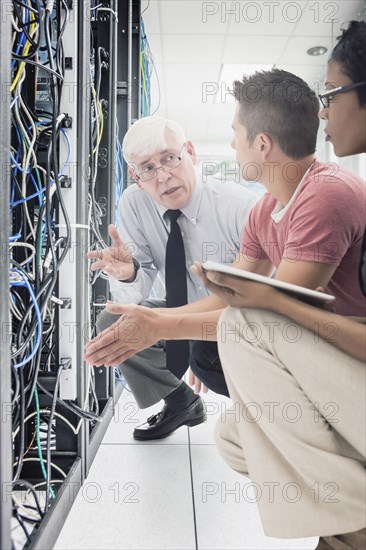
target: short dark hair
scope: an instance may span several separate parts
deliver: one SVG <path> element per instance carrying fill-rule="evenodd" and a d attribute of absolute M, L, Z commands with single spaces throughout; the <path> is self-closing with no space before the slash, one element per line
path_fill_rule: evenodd
<path fill-rule="evenodd" d="M 338 63 L 341 67 L 342 72 L 350 78 L 355 83 L 366 81 L 366 21 L 351 21 L 346 29 L 343 30 L 341 35 L 337 38 L 338 42 L 332 51 L 329 62 L 334 61 Z M 358 96 L 360 107 L 366 104 L 366 85 L 360 87 L 355 90 Z"/>
<path fill-rule="evenodd" d="M 239 114 L 239 120 L 246 127 L 249 143 L 252 144 L 256 136 L 260 133 L 265 133 L 274 140 L 288 157 L 297 160 L 315 153 L 319 120 L 318 116 L 319 108 L 318 98 L 305 81 L 290 72 L 278 69 L 258 72 L 248 77 L 243 76 L 242 81 L 235 81 L 233 95 L 240 105 Z"/>

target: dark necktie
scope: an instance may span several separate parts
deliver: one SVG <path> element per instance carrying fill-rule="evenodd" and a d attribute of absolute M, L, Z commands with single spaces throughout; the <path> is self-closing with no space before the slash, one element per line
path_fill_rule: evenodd
<path fill-rule="evenodd" d="M 178 307 L 187 304 L 187 282 L 185 252 L 182 235 L 177 220 L 181 214 L 181 210 L 167 210 L 166 214 L 170 221 L 170 232 L 167 243 L 166 250 L 166 270 L 165 274 L 166 294 L 166 307 Z M 181 378 L 186 371 L 189 365 L 189 340 L 172 340 L 166 342 L 167 363 L 167 367 L 176 377 Z"/>

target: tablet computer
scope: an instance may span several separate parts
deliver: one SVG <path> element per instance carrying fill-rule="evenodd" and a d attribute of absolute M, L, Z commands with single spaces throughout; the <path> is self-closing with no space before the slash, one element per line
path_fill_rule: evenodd
<path fill-rule="evenodd" d="M 321 305 L 327 302 L 332 302 L 336 300 L 334 296 L 282 281 L 272 278 L 229 266 L 212 261 L 208 261 L 202 264 L 202 268 L 206 271 L 215 271 L 227 275 L 252 281 L 269 285 L 274 287 L 290 295 L 295 298 L 314 305 Z"/>

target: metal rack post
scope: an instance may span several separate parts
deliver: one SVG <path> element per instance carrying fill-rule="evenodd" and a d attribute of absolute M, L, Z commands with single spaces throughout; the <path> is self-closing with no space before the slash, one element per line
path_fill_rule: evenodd
<path fill-rule="evenodd" d="M 9 323 L 9 259 L 8 255 L 9 227 L 10 168 L 9 157 L 10 131 L 10 66 L 11 20 L 12 6 L 10 0 L 1 1 L 0 8 L 0 128 L 0 242 L 1 249 L 0 254 L 0 325 L 1 329 L 0 352 L 0 364 L 1 368 L 0 385 L 0 520 L 0 548 L 6 550 L 11 548 L 10 531 L 10 526 L 12 506 L 11 491 L 12 468 L 11 459 L 11 373 L 10 368 Z"/>

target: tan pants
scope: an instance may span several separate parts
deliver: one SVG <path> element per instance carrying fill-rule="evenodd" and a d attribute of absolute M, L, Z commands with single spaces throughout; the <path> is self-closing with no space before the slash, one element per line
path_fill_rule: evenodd
<path fill-rule="evenodd" d="M 266 311 L 247 309 L 227 308 L 220 318 L 219 351 L 227 384 L 234 406 L 223 414 L 216 427 L 216 443 L 225 461 L 234 469 L 251 478 L 264 530 L 268 536 L 290 538 L 331 535 L 359 530 L 366 526 L 365 439 L 365 406 L 366 368 L 363 363 L 348 356 L 316 335 L 285 317 Z"/>

